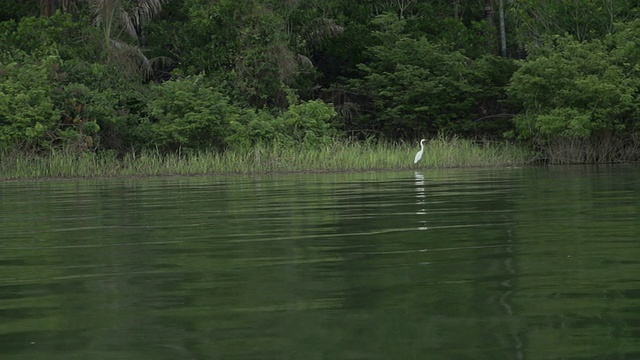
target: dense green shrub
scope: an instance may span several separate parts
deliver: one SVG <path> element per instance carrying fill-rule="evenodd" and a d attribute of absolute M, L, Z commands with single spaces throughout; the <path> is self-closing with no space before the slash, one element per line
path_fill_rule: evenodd
<path fill-rule="evenodd" d="M 551 162 L 604 162 L 636 159 L 640 156 L 638 152 L 637 129 L 640 116 L 638 95 L 640 91 L 640 81 L 636 64 L 638 60 L 637 51 L 629 51 L 629 42 L 619 40 L 619 36 L 627 38 L 631 35 L 624 30 L 620 35 L 614 34 L 601 41 L 579 42 L 568 36 L 549 37 L 545 44 L 536 48 L 528 59 L 514 75 L 509 90 L 512 100 L 517 101 L 523 110 L 514 118 L 519 135 L 540 149 Z"/>
<path fill-rule="evenodd" d="M 24 17 L 18 21 L 12 20 L 0 22 L 0 53 L 10 54 L 21 51 L 35 58 L 46 56 L 52 53 L 56 53 L 63 59 L 68 59 L 76 57 L 90 58 L 95 54 L 90 42 L 81 42 L 82 36 L 90 33 L 82 21 L 75 21 L 71 14 L 63 14 L 58 12 L 49 17 Z"/>
<path fill-rule="evenodd" d="M 330 121 L 336 116 L 335 111 L 332 106 L 325 103 L 319 100 L 315 100 L 291 105 L 291 106 L 276 119 L 283 124 L 283 132 L 293 143 L 302 144 L 307 144 L 311 146 L 322 144 L 326 144 L 336 136 L 336 132 Z"/>
<path fill-rule="evenodd" d="M 55 89 L 53 96 L 56 106 L 60 111 L 61 116 L 57 125 L 55 143 L 67 148 L 83 151 L 96 149 L 99 145 L 99 132 L 101 128 L 101 124 L 105 124 L 112 120 L 116 115 L 113 96 L 108 92 L 103 92 L 92 89 L 83 84 L 75 83 L 63 83 Z"/>
<path fill-rule="evenodd" d="M 0 141 L 6 145 L 17 146 L 27 149 L 42 149 L 54 147 L 63 147 L 82 151 L 98 149 L 102 128 L 117 124 L 127 113 L 126 108 L 118 104 L 121 94 L 113 88 L 95 86 L 91 78 L 84 79 L 80 72 L 75 71 L 77 63 L 73 61 L 66 63 L 57 55 L 50 55 L 40 59 L 35 59 L 22 53 L 12 57 L 20 59 L 20 63 L 14 62 L 0 66 Z M 100 69 L 102 65 L 94 64 L 87 67 Z"/>
<path fill-rule="evenodd" d="M 56 97 L 59 105 L 64 107 L 66 103 L 80 101 L 82 105 L 83 117 L 96 122 L 100 129 L 98 136 L 94 136 L 95 144 L 100 149 L 112 149 L 119 152 L 123 152 L 144 146 L 149 135 L 141 125 L 147 123 L 148 111 L 147 105 L 148 99 L 148 89 L 141 84 L 133 83 L 112 65 L 95 62 L 89 62 L 78 59 L 66 60 L 62 65 L 60 73 L 62 91 L 58 93 Z"/>
<path fill-rule="evenodd" d="M 244 109 L 234 104 L 220 92 L 212 87 L 203 76 L 193 76 L 170 81 L 152 87 L 146 112 L 148 118 L 137 127 L 140 134 L 146 134 L 146 147 L 158 147 L 166 150 L 179 149 L 203 149 L 208 148 L 223 149 L 227 147 L 244 148 L 260 143 L 270 145 L 318 144 L 327 142 L 335 137 L 336 132 L 330 121 L 336 116 L 332 106 L 318 100 L 299 103 L 292 98 L 293 105 L 275 115 L 266 110 L 258 110 Z"/>
<path fill-rule="evenodd" d="M 50 56 L 40 62 L 24 64 L 11 63 L 4 65 L 0 64 L 0 142 L 5 146 L 19 145 L 28 148 L 47 146 L 52 138 L 52 133 L 60 116 L 60 109 L 56 108 L 52 99 L 52 93 L 54 89 L 55 71 L 60 65 L 59 57 Z"/>
<path fill-rule="evenodd" d="M 615 64 L 608 49 L 601 41 L 585 42 L 578 42 L 569 37 L 553 37 L 543 51 L 536 53 L 514 74 L 509 90 L 512 99 L 518 101 L 524 109 L 515 119 L 520 134 L 526 138 L 541 141 L 549 137 L 586 138 L 605 132 L 613 132 L 624 129 L 637 115 L 636 96 L 638 81 L 629 77 L 621 67 Z"/>
<path fill-rule="evenodd" d="M 148 126 L 150 137 L 148 144 L 166 149 L 191 148 L 214 148 L 221 149 L 225 147 L 225 139 L 229 134 L 229 123 L 240 115 L 240 109 L 230 104 L 229 99 L 206 82 L 202 76 L 194 76 L 181 79 L 172 80 L 152 87 L 150 93 L 150 101 L 148 106 L 149 120 Z"/>
<path fill-rule="evenodd" d="M 291 106 L 275 115 L 266 110 L 243 109 L 233 104 L 203 76 L 194 76 L 146 86 L 146 91 L 119 82 L 107 65 L 77 61 L 63 62 L 58 56 L 51 56 L 42 61 L 24 59 L 24 66 L 14 63 L 0 67 L 0 139 L 3 144 L 17 144 L 26 148 L 62 147 L 79 151 L 110 149 L 120 152 L 145 148 L 157 148 L 167 151 L 179 149 L 223 149 L 228 146 L 245 147 L 260 143 L 271 145 L 323 144 L 334 138 L 337 133 L 329 121 L 336 115 L 333 107 L 318 100 L 299 103 L 293 97 Z"/>
<path fill-rule="evenodd" d="M 246 111 L 239 117 L 231 122 L 231 134 L 227 140 L 230 145 L 234 147 L 245 148 L 259 143 L 269 145 L 296 146 L 316 146 L 328 143 L 336 138 L 337 132 L 331 121 L 336 115 L 335 111 L 332 106 L 319 100 L 292 104 L 284 111 L 275 116 L 266 111 Z"/>

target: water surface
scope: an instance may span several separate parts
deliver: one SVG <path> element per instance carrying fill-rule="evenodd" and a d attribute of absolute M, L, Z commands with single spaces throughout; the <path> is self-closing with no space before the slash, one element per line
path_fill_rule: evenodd
<path fill-rule="evenodd" d="M 640 167 L 622 166 L 454 170 L 344 174 L 4 182 L 0 184 L 0 359 L 532 359 L 640 359 Z"/>

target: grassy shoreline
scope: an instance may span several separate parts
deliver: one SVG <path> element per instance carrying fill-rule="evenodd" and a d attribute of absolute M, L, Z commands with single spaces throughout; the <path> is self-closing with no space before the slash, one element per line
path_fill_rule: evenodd
<path fill-rule="evenodd" d="M 467 140 L 455 139 L 435 139 L 426 144 L 424 156 L 418 164 L 413 164 L 413 157 L 419 148 L 413 144 L 406 144 L 339 142 L 320 147 L 299 149 L 258 146 L 247 151 L 228 151 L 222 154 L 211 151 L 182 154 L 162 154 L 156 151 L 148 151 L 137 154 L 128 154 L 121 158 L 111 154 L 84 153 L 80 154 L 64 151 L 55 151 L 45 156 L 39 156 L 17 152 L 5 152 L 0 154 L 0 180 L 55 178 L 88 178 L 144 176 L 197 175 L 327 172 L 465 167 L 503 167 L 530 163 L 533 158 L 531 152 L 512 144 L 504 143 L 492 143 L 480 144 Z"/>

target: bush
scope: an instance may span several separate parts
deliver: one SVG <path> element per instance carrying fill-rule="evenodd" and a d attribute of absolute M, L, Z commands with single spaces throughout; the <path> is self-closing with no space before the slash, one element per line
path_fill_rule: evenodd
<path fill-rule="evenodd" d="M 115 116 L 114 101 L 109 94 L 91 89 L 84 84 L 68 83 L 56 87 L 53 96 L 56 106 L 60 111 L 60 117 L 55 134 L 55 141 L 64 147 L 78 151 L 83 151 L 96 149 L 100 143 L 98 133 L 101 128 L 100 123 L 104 124 Z"/>
<path fill-rule="evenodd" d="M 275 116 L 263 110 L 254 112 L 248 110 L 235 120 L 231 122 L 231 134 L 227 140 L 230 145 L 237 148 L 246 148 L 258 144 L 293 146 L 315 146 L 328 143 L 336 137 L 337 132 L 330 122 L 336 115 L 335 111 L 332 106 L 319 100 L 314 100 L 291 105 L 279 115 Z"/>
<path fill-rule="evenodd" d="M 56 108 L 52 99 L 53 85 L 56 70 L 60 63 L 59 58 L 51 56 L 38 63 L 31 63 L 19 65 L 15 63 L 0 66 L 0 143 L 11 146 L 18 145 L 27 148 L 45 147 L 49 145 L 57 121 L 60 117 L 60 109 Z"/>
<path fill-rule="evenodd" d="M 334 138 L 337 134 L 330 122 L 336 115 L 335 111 L 332 106 L 325 103 L 319 100 L 314 100 L 298 104 L 290 105 L 288 109 L 278 117 L 278 121 L 282 123 L 282 130 L 288 141 L 297 144 L 306 144 L 312 146 L 322 144 L 326 144 Z"/>
<path fill-rule="evenodd" d="M 605 162 L 625 160 L 636 160 L 640 155 L 635 151 L 629 152 L 624 148 L 628 146 L 637 147 L 636 137 L 638 120 L 640 116 L 638 105 L 638 94 L 640 87 L 634 64 L 639 59 L 629 56 L 638 52 L 621 50 L 620 46 L 629 50 L 627 41 L 615 41 L 620 36 L 628 37 L 627 31 L 614 35 L 605 41 L 579 42 L 568 36 L 548 38 L 545 44 L 535 49 L 531 56 L 514 75 L 508 90 L 509 95 L 524 109 L 515 118 L 516 128 L 521 137 L 532 142 L 551 162 Z"/>
<path fill-rule="evenodd" d="M 221 149 L 225 147 L 225 140 L 229 135 L 229 123 L 238 118 L 242 112 L 240 108 L 231 105 L 228 98 L 207 84 L 205 79 L 201 76 L 194 76 L 181 79 L 173 80 L 152 87 L 150 93 L 150 100 L 148 108 L 149 118 L 147 123 L 142 125 L 147 127 L 150 137 L 148 145 L 155 146 L 168 150 L 175 150 L 181 148 L 191 148 L 195 149 L 214 148 Z"/>
<path fill-rule="evenodd" d="M 0 23 L 0 36 L 3 40 L 0 44 L 0 52 L 9 53 L 21 51 L 37 58 L 46 56 L 54 52 L 64 59 L 81 56 L 85 58 L 92 57 L 94 49 L 86 42 L 79 44 L 78 40 L 85 31 L 86 25 L 80 21 L 75 21 L 70 14 L 63 14 L 58 12 L 48 17 L 24 17 L 18 22 L 11 20 Z"/>
<path fill-rule="evenodd" d="M 104 134 L 103 127 L 111 131 L 118 126 L 119 137 L 137 129 L 130 126 L 119 126 L 130 112 L 120 101 L 126 92 L 121 89 L 97 86 L 92 77 L 86 77 L 78 68 L 78 62 L 63 62 L 58 55 L 50 55 L 39 60 L 23 53 L 13 55 L 21 63 L 14 62 L 0 66 L 0 141 L 5 145 L 16 146 L 26 149 L 46 149 L 54 147 L 62 147 L 78 151 L 94 150 L 98 148 L 100 136 Z M 89 68 L 101 72 L 102 66 L 98 64 L 84 64 Z"/>
<path fill-rule="evenodd" d="M 636 102 L 637 81 L 629 78 L 622 69 L 614 63 L 608 50 L 601 42 L 578 42 L 568 37 L 554 37 L 546 51 L 536 55 L 528 61 L 515 73 L 508 90 L 511 97 L 523 107 L 524 111 L 515 118 L 517 129 L 523 137 L 539 141 L 548 137 L 587 138 L 600 132 L 613 132 L 624 129 L 628 122 L 637 115 Z"/>

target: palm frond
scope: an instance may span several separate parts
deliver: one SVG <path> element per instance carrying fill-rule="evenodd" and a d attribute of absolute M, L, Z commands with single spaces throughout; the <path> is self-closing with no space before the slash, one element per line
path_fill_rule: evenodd
<path fill-rule="evenodd" d="M 318 22 L 312 31 L 310 35 L 312 40 L 317 40 L 328 37 L 340 35 L 344 31 L 344 27 L 335 23 L 334 19 L 325 18 L 321 18 Z"/>
<path fill-rule="evenodd" d="M 160 56 L 150 59 L 150 64 L 153 69 L 160 70 L 166 69 L 173 65 L 174 61 L 171 57 Z"/>
<path fill-rule="evenodd" d="M 128 12 L 122 9 L 119 14 L 120 20 L 120 24 L 125 32 L 134 40 L 138 40 L 138 37 L 136 27 L 137 22 L 136 22 L 135 18 L 131 16 Z"/>
<path fill-rule="evenodd" d="M 312 60 L 308 57 L 304 55 L 300 54 L 297 55 L 299 63 L 308 68 L 313 68 L 314 66 Z"/>
<path fill-rule="evenodd" d="M 89 4 L 91 13 L 93 17 L 93 24 L 101 29 L 105 40 L 104 47 L 104 56 L 111 62 L 123 68 L 125 72 L 131 75 L 142 73 L 147 80 L 151 77 L 156 66 L 164 66 L 170 62 L 167 58 L 148 59 L 138 44 L 140 30 L 144 21 L 152 18 L 158 15 L 168 0 L 139 0 L 135 1 L 123 0 L 86 0 Z"/>
<path fill-rule="evenodd" d="M 163 5 L 169 1 L 167 0 L 142 0 L 144 1 L 139 1 L 137 14 L 144 19 L 150 19 L 160 14 L 162 10 Z"/>

